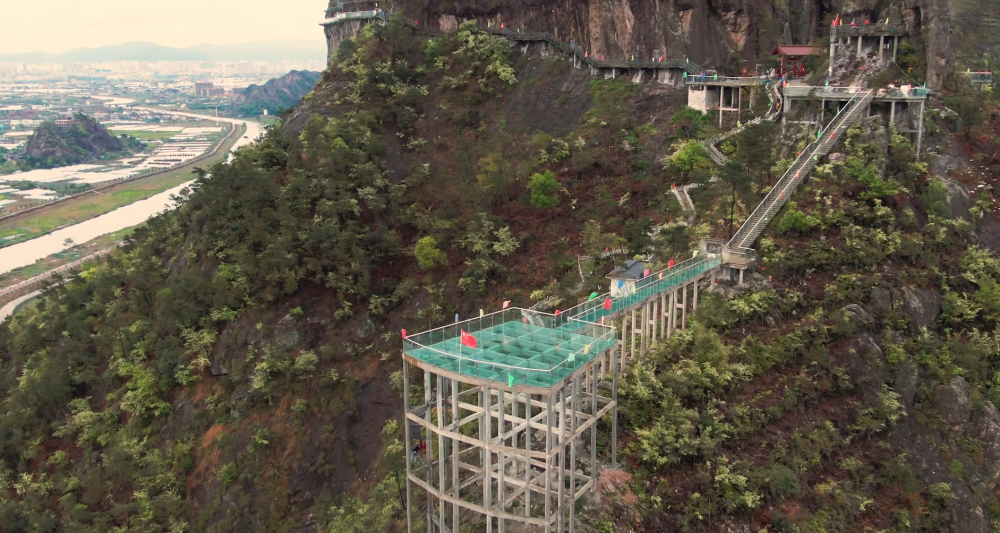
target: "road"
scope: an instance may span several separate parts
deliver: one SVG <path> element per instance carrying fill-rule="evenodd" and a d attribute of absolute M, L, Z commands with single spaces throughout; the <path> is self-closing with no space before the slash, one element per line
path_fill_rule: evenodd
<path fill-rule="evenodd" d="M 1 323 L 14 313 L 15 309 L 22 303 L 36 296 L 41 293 L 41 290 L 37 290 L 26 295 L 14 300 L 1 308 L 0 309 L 0 323 Z"/>

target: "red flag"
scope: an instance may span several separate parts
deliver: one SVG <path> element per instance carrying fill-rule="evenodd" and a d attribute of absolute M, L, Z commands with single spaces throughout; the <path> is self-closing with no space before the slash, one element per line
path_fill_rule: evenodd
<path fill-rule="evenodd" d="M 644 271 L 643 277 L 648 277 L 650 273 L 650 269 L 646 268 Z"/>
<path fill-rule="evenodd" d="M 509 301 L 504 301 L 503 304 L 502 309 L 507 309 L 511 302 L 511 301 L 507 300 Z"/>
<path fill-rule="evenodd" d="M 402 329 L 402 337 L 404 340 L 407 336 L 407 331 L 404 329 Z"/>
<path fill-rule="evenodd" d="M 606 297 L 603 307 L 606 310 L 611 310 L 612 308 L 612 301 L 610 297 Z"/>
<path fill-rule="evenodd" d="M 556 315 L 554 316 L 559 316 L 561 313 L 561 311 L 557 309 L 554 314 Z"/>
<path fill-rule="evenodd" d="M 672 259 L 671 258 L 668 262 L 668 268 L 673 268 L 675 264 L 675 261 Z"/>
<path fill-rule="evenodd" d="M 461 341 L 460 339 L 461 344 L 473 348 L 477 348 L 477 342 L 476 338 L 472 335 L 461 329 Z"/>
<path fill-rule="evenodd" d="M 660 272 L 659 273 L 658 279 L 663 279 L 663 272 L 662 271 Z"/>

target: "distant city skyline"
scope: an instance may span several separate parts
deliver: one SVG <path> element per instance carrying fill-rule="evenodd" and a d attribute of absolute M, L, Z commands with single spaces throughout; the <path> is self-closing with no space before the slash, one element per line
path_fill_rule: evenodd
<path fill-rule="evenodd" d="M 132 41 L 146 41 L 172 47 L 186 47 L 202 44 L 227 45 L 272 40 L 316 41 L 318 47 L 324 44 L 322 28 L 318 25 L 328 4 L 325 0 L 285 0 L 279 1 L 243 0 L 173 0 L 161 3 L 140 3 L 133 0 L 99 0 L 88 2 L 73 0 L 50 0 L 43 3 L 19 2 L 0 7 L 0 18 L 12 23 L 4 24 L 4 37 L 0 44 L 0 55 L 31 52 L 62 53 L 75 48 L 110 46 Z"/>

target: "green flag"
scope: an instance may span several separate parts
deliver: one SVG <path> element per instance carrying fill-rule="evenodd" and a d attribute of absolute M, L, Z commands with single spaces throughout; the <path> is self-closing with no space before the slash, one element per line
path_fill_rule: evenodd
<path fill-rule="evenodd" d="M 598 296 L 598 293 L 596 292 L 592 292 L 587 301 L 592 300 Z"/>
<path fill-rule="evenodd" d="M 484 310 L 482 309 L 480 309 L 480 318 L 484 317 Z"/>
<path fill-rule="evenodd" d="M 508 385 L 509 387 L 513 387 L 514 383 L 514 378 L 513 374 L 509 373 Z"/>
<path fill-rule="evenodd" d="M 573 352 L 571 352 L 568 357 L 568 362 L 573 363 L 575 360 L 575 353 Z"/>
<path fill-rule="evenodd" d="M 822 129 L 818 129 L 817 134 L 817 139 L 819 139 L 821 135 Z"/>

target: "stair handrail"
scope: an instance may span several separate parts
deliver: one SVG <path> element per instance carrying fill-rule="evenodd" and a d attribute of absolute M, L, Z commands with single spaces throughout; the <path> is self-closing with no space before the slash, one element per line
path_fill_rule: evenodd
<path fill-rule="evenodd" d="M 760 203 L 729 242 L 732 247 L 746 248 L 748 244 L 745 240 L 752 235 L 756 239 L 758 229 L 765 218 L 769 224 L 771 216 L 788 200 L 789 190 L 805 177 L 809 170 L 805 169 L 816 155 L 824 155 L 829 152 L 818 153 L 837 140 L 844 125 L 850 117 L 861 109 L 860 102 L 873 94 L 871 90 L 858 89 L 845 106 L 820 134 L 823 140 L 811 144 L 804 149 L 782 177 Z M 833 132 L 833 138 L 828 137 Z"/>

